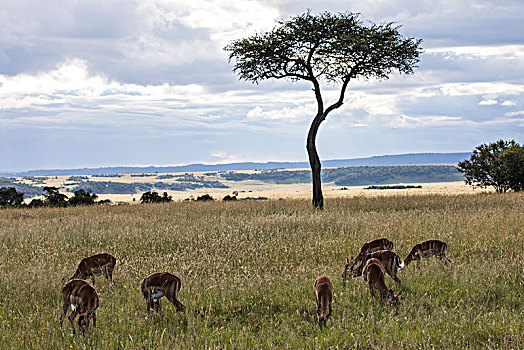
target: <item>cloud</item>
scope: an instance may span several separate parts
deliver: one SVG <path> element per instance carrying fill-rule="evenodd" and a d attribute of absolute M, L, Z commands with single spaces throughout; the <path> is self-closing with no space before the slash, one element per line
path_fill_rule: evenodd
<path fill-rule="evenodd" d="M 249 158 L 239 154 L 230 154 L 226 152 L 218 151 L 214 151 L 211 153 L 211 157 L 216 159 L 219 163 L 227 163 L 242 162 L 251 160 Z"/>
<path fill-rule="evenodd" d="M 429 48 L 425 50 L 425 54 L 447 54 L 446 58 L 449 59 L 453 56 L 462 56 L 467 59 L 470 58 L 478 58 L 485 59 L 494 57 L 498 59 L 507 60 L 520 59 L 524 57 L 524 45 L 520 44 L 514 44 L 512 45 L 498 45 L 480 46 L 476 45 L 466 46 L 440 47 Z"/>
<path fill-rule="evenodd" d="M 425 127 L 446 126 L 461 124 L 471 124 L 462 118 L 458 117 L 440 116 L 432 116 L 414 117 L 403 115 L 394 118 L 387 124 L 394 128 L 421 128 Z"/>
<path fill-rule="evenodd" d="M 260 106 L 257 106 L 248 112 L 246 116 L 248 119 L 255 120 L 280 120 L 284 121 L 291 122 L 299 120 L 309 119 L 315 115 L 315 110 L 316 106 L 313 102 L 313 104 L 306 104 L 301 106 L 295 107 L 285 107 L 281 109 L 277 110 L 276 109 L 264 111 Z"/>
<path fill-rule="evenodd" d="M 520 110 L 521 111 L 509 112 L 505 114 L 505 115 L 509 117 L 513 117 L 521 115 L 524 115 L 524 111 Z"/>
<path fill-rule="evenodd" d="M 498 101 L 494 99 L 490 99 L 488 100 L 483 100 L 478 103 L 481 106 L 490 106 L 497 105 L 498 103 Z"/>
<path fill-rule="evenodd" d="M 352 80 L 343 106 L 329 115 L 319 131 L 319 149 L 322 157 L 345 157 L 415 151 L 469 150 L 478 143 L 505 137 L 524 140 L 522 113 L 524 90 L 524 39 L 523 2 L 515 0 L 450 1 L 414 2 L 403 0 L 297 1 L 279 0 L 271 1 L 151 0 L 137 1 L 18 1 L 3 1 L 0 11 L 0 156 L 6 169 L 24 166 L 31 167 L 84 161 L 91 164 L 123 162 L 138 164 L 228 160 L 304 160 L 304 139 L 317 107 L 310 83 L 273 80 L 254 85 L 237 79 L 222 48 L 231 40 L 270 30 L 279 18 L 288 18 L 311 9 L 313 13 L 347 11 L 361 12 L 366 21 L 399 23 L 403 35 L 423 38 L 424 53 L 413 76 L 392 75 L 388 80 Z M 324 103 L 328 105 L 338 99 L 338 86 L 323 86 Z M 66 149 L 56 141 L 76 145 Z M 42 150 L 37 156 L 29 148 Z M 13 148 L 14 143 L 29 146 Z"/>
<path fill-rule="evenodd" d="M 270 29 L 278 15 L 277 9 L 259 1 L 227 1 L 217 2 L 198 0 L 193 1 L 183 0 L 170 1 L 152 0 L 135 2 L 121 1 L 51 1 L 35 2 L 23 0 L 7 3 L 0 8 L 0 39 L 0 62 L 4 68 L 3 74 L 14 75 L 22 73 L 33 73 L 51 69 L 58 64 L 72 58 L 84 60 L 91 70 L 125 83 L 158 84 L 165 82 L 172 84 L 187 83 L 189 79 L 200 83 L 204 81 L 209 84 L 218 71 L 232 80 L 223 46 L 233 38 L 242 36 L 246 33 Z"/>

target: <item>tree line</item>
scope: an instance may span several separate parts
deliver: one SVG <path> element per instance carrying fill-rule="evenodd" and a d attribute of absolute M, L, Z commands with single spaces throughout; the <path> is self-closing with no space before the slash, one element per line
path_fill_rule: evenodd
<path fill-rule="evenodd" d="M 102 202 L 101 201 L 97 202 L 96 200 L 98 196 L 82 189 L 75 191 L 73 196 L 69 198 L 66 195 L 59 192 L 58 188 L 51 186 L 43 187 L 43 199 L 37 198 L 32 199 L 29 204 L 24 203 L 24 192 L 18 192 L 15 187 L 4 187 L 0 188 L 0 207 L 63 207 L 83 205 L 90 205 Z"/>
<path fill-rule="evenodd" d="M 75 191 L 72 197 L 68 198 L 66 194 L 60 193 L 58 188 L 49 186 L 43 188 L 43 199 L 39 198 L 33 198 L 29 204 L 24 203 L 24 193 L 17 191 L 15 187 L 0 187 L 0 208 L 4 208 L 8 207 L 19 208 L 27 207 L 31 208 L 38 207 L 65 207 L 83 205 L 90 205 L 110 202 L 108 200 L 96 201 L 97 195 L 83 189 L 79 189 Z M 148 191 L 143 193 L 140 199 L 141 203 L 154 203 L 171 202 L 173 197 L 164 192 L 161 197 L 157 192 Z"/>
<path fill-rule="evenodd" d="M 337 168 L 326 168 L 322 170 L 322 181 L 327 182 L 334 183 L 338 186 L 353 186 L 380 185 L 413 182 L 423 183 L 428 182 L 439 182 L 460 181 L 462 177 L 455 167 L 451 165 L 404 165 L 402 166 L 360 166 Z M 276 169 L 252 173 L 232 172 L 221 173 L 220 176 L 228 181 L 242 181 L 251 180 L 269 182 L 277 184 L 311 183 L 312 179 L 310 170 L 280 170 Z"/>

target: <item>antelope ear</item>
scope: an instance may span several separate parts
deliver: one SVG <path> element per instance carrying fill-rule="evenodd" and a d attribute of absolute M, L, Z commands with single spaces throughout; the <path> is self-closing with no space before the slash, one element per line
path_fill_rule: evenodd
<path fill-rule="evenodd" d="M 402 290 L 395 296 L 399 297 L 403 292 L 403 290 Z"/>

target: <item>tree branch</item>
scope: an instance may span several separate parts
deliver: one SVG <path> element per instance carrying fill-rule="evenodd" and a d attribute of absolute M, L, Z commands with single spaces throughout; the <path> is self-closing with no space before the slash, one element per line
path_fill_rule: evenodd
<path fill-rule="evenodd" d="M 329 113 L 335 109 L 339 108 L 343 103 L 345 92 L 351 78 L 351 73 L 344 77 L 343 84 L 342 84 L 339 98 L 336 102 L 327 108 L 324 114 L 324 119 Z"/>

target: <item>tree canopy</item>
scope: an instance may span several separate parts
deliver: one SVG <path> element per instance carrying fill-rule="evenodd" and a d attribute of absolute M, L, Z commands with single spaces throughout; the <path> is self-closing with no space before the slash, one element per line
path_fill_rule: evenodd
<path fill-rule="evenodd" d="M 69 206 L 70 205 L 74 206 L 81 205 L 90 205 L 95 204 L 98 197 L 95 193 L 91 194 L 88 190 L 88 192 L 82 189 L 81 189 L 74 192 L 74 196 L 68 199 Z"/>
<path fill-rule="evenodd" d="M 308 11 L 287 21 L 279 21 L 279 26 L 272 31 L 231 42 L 225 49 L 230 52 L 230 60 L 235 59 L 234 71 L 243 79 L 257 83 L 262 80 L 271 78 L 314 81 L 321 79 L 336 83 L 343 83 L 358 76 L 366 78 L 374 77 L 387 79 L 393 71 L 411 74 L 419 59 L 421 39 L 405 38 L 399 32 L 400 27 L 392 22 L 383 24 L 370 23 L 366 26 L 359 13 L 335 13 L 325 12 L 315 16 Z"/>
<path fill-rule="evenodd" d="M 17 191 L 15 187 L 1 187 L 0 190 L 0 207 L 17 207 L 22 205 L 24 197 L 24 193 L 20 192 Z"/>
<path fill-rule="evenodd" d="M 315 142 L 319 126 L 329 113 L 343 104 L 345 92 L 351 79 L 359 77 L 386 79 L 394 72 L 412 74 L 419 60 L 421 39 L 403 37 L 399 31 L 400 27 L 391 22 L 383 24 L 365 23 L 359 14 L 347 12 L 334 14 L 329 12 L 314 15 L 309 11 L 305 13 L 280 22 L 272 31 L 233 41 L 224 48 L 229 54 L 230 63 L 234 59 L 234 70 L 242 80 L 251 81 L 257 84 L 262 80 L 287 78 L 292 81 L 304 80 L 312 83 L 317 105 L 317 113 L 312 122 L 307 138 L 306 147 L 312 172 L 313 188 L 313 206 L 320 209 L 324 208 L 320 176 L 321 166 Z M 321 82 L 332 84 L 340 84 L 339 98 L 326 107 L 321 92 Z"/>
<path fill-rule="evenodd" d="M 457 169 L 463 174 L 467 184 L 483 188 L 493 186 L 497 192 L 503 193 L 509 190 L 520 191 L 524 190 L 524 148 L 513 140 L 509 141 L 503 140 L 499 140 L 488 144 L 482 144 L 476 147 L 473 151 L 469 160 L 465 160 L 458 163 Z"/>
<path fill-rule="evenodd" d="M 140 200 L 142 204 L 147 203 L 154 203 L 171 202 L 172 200 L 172 196 L 168 195 L 169 194 L 165 191 L 161 197 L 158 193 L 159 192 L 153 192 L 149 191 L 143 193 Z"/>
<path fill-rule="evenodd" d="M 44 193 L 45 201 L 45 202 L 47 206 L 56 207 L 66 207 L 68 204 L 67 200 L 67 196 L 65 194 L 59 193 L 59 189 L 55 187 L 51 186 L 47 186 L 43 188 Z"/>

